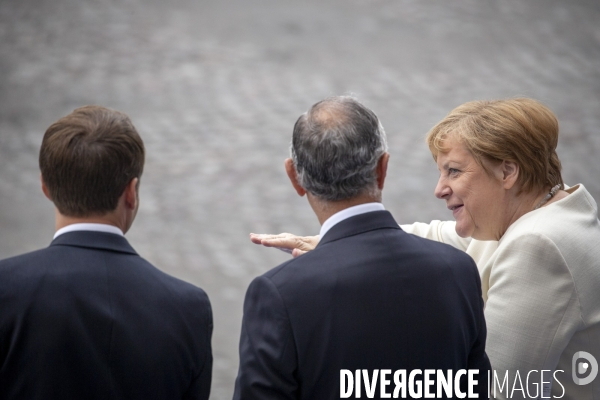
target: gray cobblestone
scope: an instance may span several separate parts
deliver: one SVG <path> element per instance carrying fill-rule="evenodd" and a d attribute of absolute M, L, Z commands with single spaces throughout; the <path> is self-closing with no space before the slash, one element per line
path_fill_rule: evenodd
<path fill-rule="evenodd" d="M 315 233 L 319 226 L 304 199 L 298 198 L 289 186 L 283 168 L 294 120 L 314 102 L 328 95 L 352 92 L 377 112 L 385 125 L 392 155 L 384 202 L 400 222 L 451 217 L 431 194 L 438 174 L 422 138 L 430 127 L 456 105 L 472 99 L 526 95 L 545 101 L 557 114 L 562 125 L 559 151 L 567 183 L 583 182 L 595 198 L 600 201 L 600 37 L 600 7 L 597 1 L 530 0 L 526 2 L 459 0 L 451 2 L 404 0 L 340 0 L 327 2 L 229 1 L 157 1 L 3 0 L 0 4 L 0 250 L 2 258 L 47 245 L 53 233 L 53 208 L 40 192 L 37 153 L 45 128 L 57 118 L 84 104 L 103 104 L 129 113 L 146 143 L 148 155 L 141 188 L 142 201 L 139 216 L 128 238 L 140 253 L 163 270 L 204 287 L 211 298 L 215 314 L 213 399 L 230 399 L 237 366 L 237 349 L 243 297 L 248 283 L 254 277 L 288 258 L 285 254 L 250 245 L 248 231 Z"/>

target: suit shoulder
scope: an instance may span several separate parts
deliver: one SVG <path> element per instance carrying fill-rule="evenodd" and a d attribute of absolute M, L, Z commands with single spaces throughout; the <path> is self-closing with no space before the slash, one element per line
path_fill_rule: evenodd
<path fill-rule="evenodd" d="M 285 274 L 287 269 L 294 265 L 298 265 L 300 260 L 304 257 L 310 254 L 310 252 L 299 257 L 293 258 L 289 260 L 284 262 L 262 274 L 261 276 L 272 280 L 272 279 L 281 274 Z M 300 263 L 302 264 L 303 259 Z"/>
<path fill-rule="evenodd" d="M 20 275 L 28 276 L 34 272 L 32 271 L 39 271 L 37 267 L 48 264 L 51 257 L 52 249 L 50 248 L 44 248 L 0 260 L 0 274 L 9 274 L 13 278 L 16 278 Z M 15 281 L 14 279 L 10 281 Z"/>
<path fill-rule="evenodd" d="M 21 254 L 13 256 L 0 260 L 0 267 L 4 267 L 9 266 L 24 264 L 24 263 L 31 262 L 32 260 L 44 258 L 50 249 L 49 247 L 40 249 Z"/>
<path fill-rule="evenodd" d="M 154 287 L 163 287 L 170 293 L 197 299 L 208 303 L 208 298 L 204 290 L 190 283 L 175 277 L 164 272 L 137 254 L 123 253 L 101 250 L 64 246 L 50 246 L 42 249 L 0 260 L 0 274 L 6 274 L 11 276 L 11 282 L 21 282 L 29 285 L 33 276 L 41 276 L 54 269 L 55 265 L 73 265 L 80 264 L 89 267 L 91 262 L 99 266 L 106 263 L 115 267 L 118 276 L 123 279 L 133 279 L 139 282 L 156 282 L 158 286 L 150 285 Z"/>
<path fill-rule="evenodd" d="M 401 231 L 398 235 L 400 240 L 399 243 L 412 249 L 412 256 L 419 256 L 422 260 L 421 265 L 428 265 L 434 268 L 449 268 L 455 277 L 464 276 L 469 276 L 479 278 L 479 271 L 475 262 L 471 256 L 463 250 L 459 249 L 448 244 L 432 240 Z"/>
<path fill-rule="evenodd" d="M 192 283 L 183 280 L 167 273 L 158 268 L 142 257 L 137 256 L 142 264 L 143 263 L 148 270 L 151 271 L 153 276 L 173 292 L 183 296 L 190 296 L 209 303 L 208 296 L 204 290 Z"/>
<path fill-rule="evenodd" d="M 291 281 L 322 275 L 324 270 L 330 270 L 331 267 L 356 262 L 364 259 L 365 254 L 378 254 L 383 256 L 372 257 L 380 262 L 400 265 L 409 259 L 415 265 L 419 265 L 419 270 L 426 274 L 438 269 L 447 269 L 452 270 L 454 276 L 479 277 L 478 269 L 473 259 L 464 251 L 445 244 L 416 236 L 400 230 L 378 230 L 328 243 L 296 258 L 291 259 L 266 272 L 262 276 L 270 280 L 277 286 L 286 285 Z"/>
<path fill-rule="evenodd" d="M 423 251 L 432 255 L 437 255 L 451 261 L 460 263 L 463 262 L 473 263 L 474 262 L 470 256 L 464 251 L 456 248 L 448 244 L 420 237 L 406 232 L 405 234 L 411 245 Z"/>

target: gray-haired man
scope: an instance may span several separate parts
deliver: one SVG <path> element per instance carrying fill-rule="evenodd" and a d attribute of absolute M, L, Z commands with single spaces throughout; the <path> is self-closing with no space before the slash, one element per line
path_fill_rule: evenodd
<path fill-rule="evenodd" d="M 255 279 L 251 284 L 246 295 L 240 347 L 240 365 L 234 399 L 319 399 L 373 397 L 427 397 L 443 389 L 451 396 L 477 392 L 482 399 L 487 391 L 484 383 L 490 366 L 484 351 L 486 334 L 479 276 L 474 262 L 465 254 L 446 245 L 429 241 L 404 233 L 380 201 L 389 162 L 385 134 L 375 114 L 352 97 L 333 97 L 317 103 L 296 122 L 293 133 L 292 156 L 285 164 L 291 183 L 300 196 L 306 195 L 321 225 L 320 242 L 314 250 L 291 260 Z"/>

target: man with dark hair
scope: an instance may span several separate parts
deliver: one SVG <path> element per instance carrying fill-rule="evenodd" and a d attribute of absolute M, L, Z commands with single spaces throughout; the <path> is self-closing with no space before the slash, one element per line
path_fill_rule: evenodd
<path fill-rule="evenodd" d="M 486 335 L 480 279 L 475 263 L 466 254 L 447 245 L 426 240 L 403 232 L 381 202 L 389 155 L 384 131 L 375 114 L 353 98 L 342 96 L 322 100 L 300 117 L 294 126 L 290 158 L 285 161 L 286 171 L 296 192 L 307 199 L 322 226 L 320 242 L 314 250 L 299 256 L 256 278 L 250 285 L 246 295 L 240 345 L 240 365 L 233 399 L 306 399 L 422 397 L 452 398 L 478 394 L 480 398 L 487 398 L 486 380 L 490 365 L 484 350 Z"/>
<path fill-rule="evenodd" d="M 39 157 L 42 191 L 56 206 L 56 233 L 49 247 L 30 253 L 0 261 L 0 399 L 208 399 L 211 384 L 212 358 L 211 346 L 212 316 L 209 300 L 203 290 L 161 272 L 139 256 L 123 236 L 133 223 L 139 204 L 138 189 L 144 163 L 144 144 L 126 114 L 98 106 L 86 106 L 75 110 L 49 127 L 44 136 Z"/>

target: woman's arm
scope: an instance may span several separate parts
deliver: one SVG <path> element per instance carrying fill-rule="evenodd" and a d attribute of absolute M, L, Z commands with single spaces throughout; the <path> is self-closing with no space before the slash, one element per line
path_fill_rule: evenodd
<path fill-rule="evenodd" d="M 435 220 L 430 223 L 415 223 L 408 225 L 399 225 L 403 230 L 409 233 L 432 240 L 448 244 L 461 250 L 465 251 L 470 242 L 470 238 L 466 239 L 460 237 L 455 233 L 455 221 L 443 221 Z M 251 233 L 250 238 L 253 243 L 262 245 L 268 247 L 274 247 L 292 254 L 295 257 L 312 250 L 316 247 L 320 239 L 319 235 L 313 236 L 297 236 L 291 233 L 269 234 L 259 234 Z"/>
<path fill-rule="evenodd" d="M 465 252 L 471 240 L 470 238 L 462 238 L 455 232 L 455 221 L 444 221 L 434 220 L 429 223 L 422 223 L 418 222 L 400 226 L 404 231 L 424 238 L 448 244 Z"/>

